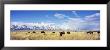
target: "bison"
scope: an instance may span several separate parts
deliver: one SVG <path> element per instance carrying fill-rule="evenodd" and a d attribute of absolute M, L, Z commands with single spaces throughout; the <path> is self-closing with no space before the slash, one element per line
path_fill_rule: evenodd
<path fill-rule="evenodd" d="M 100 32 L 101 31 L 97 31 L 98 35 Z"/>
<path fill-rule="evenodd" d="M 41 33 L 46 33 L 43 31 L 41 31 Z"/>
<path fill-rule="evenodd" d="M 64 33 L 65 34 L 64 30 L 63 32 L 59 32 L 60 34 L 61 37 Z"/>
<path fill-rule="evenodd" d="M 29 31 L 28 33 L 30 33 Z"/>
<path fill-rule="evenodd" d="M 99 31 L 93 31 L 96 32 L 99 34 L 101 32 Z"/>
<path fill-rule="evenodd" d="M 88 31 L 87 34 L 93 34 L 93 32 L 92 31 Z"/>
<path fill-rule="evenodd" d="M 34 30 L 32 33 L 36 33 Z"/>
<path fill-rule="evenodd" d="M 43 35 L 46 35 L 45 32 L 46 31 L 42 31 L 40 32 L 45 34 Z"/>
<path fill-rule="evenodd" d="M 70 34 L 70 32 L 67 32 L 67 34 Z"/>

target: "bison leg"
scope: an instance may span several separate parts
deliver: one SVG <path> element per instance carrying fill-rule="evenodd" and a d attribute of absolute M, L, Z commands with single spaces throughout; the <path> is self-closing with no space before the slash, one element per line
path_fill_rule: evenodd
<path fill-rule="evenodd" d="M 93 32 L 90 32 L 90 34 L 93 34 Z"/>
<path fill-rule="evenodd" d="M 62 34 L 59 35 L 62 36 Z"/>
<path fill-rule="evenodd" d="M 88 31 L 87 34 L 89 34 Z"/>

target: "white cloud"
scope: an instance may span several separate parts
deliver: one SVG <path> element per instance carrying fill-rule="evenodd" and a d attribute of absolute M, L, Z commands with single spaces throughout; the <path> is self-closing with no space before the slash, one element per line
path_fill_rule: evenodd
<path fill-rule="evenodd" d="M 62 19 L 66 17 L 69 17 L 63 14 L 56 13 L 55 15 L 54 13 L 54 16 L 60 19 Z"/>
<path fill-rule="evenodd" d="M 85 17 L 91 18 L 96 17 L 100 15 L 100 13 L 96 13 L 88 16 Z"/>
<path fill-rule="evenodd" d="M 68 17 L 69 21 L 73 21 L 77 23 L 79 22 L 83 22 L 85 21 L 81 18 L 69 18 Z"/>
<path fill-rule="evenodd" d="M 85 18 L 79 18 L 78 16 L 77 18 L 68 18 L 68 20 L 66 20 L 65 25 L 67 25 L 70 26 L 68 28 L 73 30 L 84 30 L 85 28 L 86 30 L 99 30 L 100 29 L 100 21 L 99 20 L 95 20 L 95 19 L 99 19 L 99 13 L 96 13 L 85 17 Z M 63 26 L 66 27 L 66 26 Z M 95 20 L 95 21 L 94 20 Z"/>
<path fill-rule="evenodd" d="M 77 17 L 81 17 L 75 12 L 77 11 L 72 11 L 76 18 Z"/>
<path fill-rule="evenodd" d="M 79 18 L 69 18 L 69 20 L 67 20 L 66 24 L 68 25 L 70 29 L 74 30 L 78 30 L 82 27 L 80 26 L 83 26 L 85 21 L 83 19 Z"/>
<path fill-rule="evenodd" d="M 93 21 L 99 19 L 100 17 L 100 13 L 96 13 L 91 15 L 85 16 L 85 20 L 89 21 Z"/>

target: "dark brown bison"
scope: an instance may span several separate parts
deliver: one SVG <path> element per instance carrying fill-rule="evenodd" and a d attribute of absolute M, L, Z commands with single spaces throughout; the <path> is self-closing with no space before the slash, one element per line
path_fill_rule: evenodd
<path fill-rule="evenodd" d="M 34 30 L 32 33 L 36 33 Z"/>
<path fill-rule="evenodd" d="M 43 31 L 41 31 L 41 33 L 46 33 Z"/>
<path fill-rule="evenodd" d="M 99 34 L 100 34 L 100 31 L 93 31 L 96 32 Z"/>
<path fill-rule="evenodd" d="M 61 37 L 64 33 L 65 34 L 64 30 L 63 32 L 59 32 L 60 34 Z"/>
<path fill-rule="evenodd" d="M 92 31 L 88 31 L 87 34 L 93 34 L 93 32 Z"/>
<path fill-rule="evenodd" d="M 70 32 L 67 32 L 67 34 L 70 34 Z"/>
<path fill-rule="evenodd" d="M 45 32 L 46 31 L 41 31 L 41 34 L 42 32 L 45 36 L 46 35 Z"/>

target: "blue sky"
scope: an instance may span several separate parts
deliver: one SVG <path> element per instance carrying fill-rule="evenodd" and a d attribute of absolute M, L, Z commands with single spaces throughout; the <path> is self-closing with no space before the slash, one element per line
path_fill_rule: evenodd
<path fill-rule="evenodd" d="M 100 11 L 98 10 L 11 10 L 11 15 L 10 13 L 11 18 L 11 22 L 19 22 L 17 23 L 21 22 L 28 23 L 38 22 L 42 22 L 46 23 L 44 22 L 50 23 L 48 22 L 55 23 L 57 25 L 62 25 L 64 28 L 64 25 L 66 25 L 70 28 L 74 28 L 75 26 L 75 28 L 86 29 L 91 29 L 89 30 L 93 29 L 92 30 L 94 29 L 99 30 L 100 26 L 99 28 L 100 24 L 99 26 L 100 22 Z"/>

